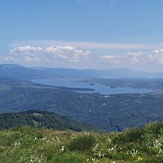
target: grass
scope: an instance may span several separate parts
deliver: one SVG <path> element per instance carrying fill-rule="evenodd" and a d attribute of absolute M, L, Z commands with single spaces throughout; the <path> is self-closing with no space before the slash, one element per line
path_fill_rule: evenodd
<path fill-rule="evenodd" d="M 103 133 L 101 132 L 82 132 L 64 131 L 60 131 L 49 129 L 42 128 L 40 129 L 36 128 L 24 127 L 16 127 L 8 130 L 4 130 L 0 131 L 0 162 L 3 163 L 133 163 L 131 162 L 140 163 L 158 163 L 163 162 L 163 122 L 155 122 L 147 124 L 141 129 L 134 128 L 128 129 L 122 132 Z"/>

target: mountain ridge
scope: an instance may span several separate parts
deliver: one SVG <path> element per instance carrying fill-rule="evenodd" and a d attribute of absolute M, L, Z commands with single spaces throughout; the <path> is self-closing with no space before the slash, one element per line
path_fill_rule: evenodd
<path fill-rule="evenodd" d="M 80 69 L 60 68 L 56 68 L 40 67 L 30 68 L 18 65 L 12 64 L 0 64 L 0 72 L 1 72 L 0 76 L 6 76 L 20 78 L 42 78 L 58 76 L 80 77 L 91 78 L 163 78 L 163 73 L 157 72 L 149 72 L 137 71 L 125 68 L 121 69 L 105 69 L 101 70 L 95 69 Z"/>

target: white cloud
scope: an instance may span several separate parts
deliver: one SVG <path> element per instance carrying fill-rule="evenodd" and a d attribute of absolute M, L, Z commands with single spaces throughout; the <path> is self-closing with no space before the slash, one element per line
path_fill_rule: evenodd
<path fill-rule="evenodd" d="M 19 47 L 15 48 L 9 52 L 13 53 L 24 52 L 31 52 L 40 51 L 44 50 L 40 47 L 26 46 L 22 47 Z"/>
<path fill-rule="evenodd" d="M 89 60 L 90 51 L 84 51 L 71 46 L 52 46 L 44 48 L 40 47 L 32 46 L 20 46 L 11 50 L 10 51 L 9 55 L 3 56 L 0 57 L 0 62 L 2 63 L 6 62 L 24 65 L 32 65 L 47 66 L 51 66 L 56 64 L 65 65 L 68 63 L 76 63 L 83 62 Z"/>
<path fill-rule="evenodd" d="M 12 62 L 19 62 L 17 63 L 21 62 L 19 63 L 23 62 L 21 63 L 26 62 L 39 62 L 40 60 L 38 55 L 39 55 L 43 52 L 43 48 L 39 47 L 29 46 L 25 46 L 23 47 L 18 47 L 11 50 L 10 49 L 10 53 L 8 57 L 8 60 Z"/>
<path fill-rule="evenodd" d="M 50 57 L 52 59 L 58 58 L 59 59 L 67 60 L 69 62 L 78 62 L 82 60 L 88 60 L 88 59 L 90 52 L 88 51 L 83 52 L 82 50 L 79 50 L 71 46 L 52 46 L 47 48 L 46 47 L 45 52 L 46 52 L 50 54 Z M 47 55 L 48 56 L 49 58 L 49 55 Z"/>
<path fill-rule="evenodd" d="M 153 55 L 150 55 L 150 58 L 151 62 L 156 62 L 158 64 L 163 65 L 163 49 L 159 49 L 161 50 L 154 50 Z"/>
<path fill-rule="evenodd" d="M 157 65 L 163 65 L 163 49 L 159 49 L 161 50 L 153 50 L 155 51 L 148 53 L 150 52 L 129 52 L 124 55 L 107 55 L 101 56 L 101 61 L 104 61 L 106 64 L 106 62 L 111 63 L 120 64 L 133 65 L 133 64 L 137 65 L 141 64 L 140 65 L 146 64 Z"/>
<path fill-rule="evenodd" d="M 22 65 L 27 66 L 35 66 L 58 67 L 81 68 L 109 69 L 110 68 L 127 68 L 143 70 L 154 70 L 162 71 L 159 69 L 162 69 L 163 65 L 163 49 L 153 50 L 150 52 L 146 52 L 142 51 L 138 52 L 128 52 L 124 54 L 118 55 L 110 55 L 112 54 L 104 55 L 94 54 L 87 50 L 82 50 L 73 46 L 67 45 L 61 46 L 48 46 L 44 47 L 40 46 L 35 46 L 30 45 L 26 46 L 18 46 L 17 48 L 13 48 L 8 55 L 0 55 L 0 63 L 13 63 Z M 104 52 L 107 53 L 107 51 Z"/>

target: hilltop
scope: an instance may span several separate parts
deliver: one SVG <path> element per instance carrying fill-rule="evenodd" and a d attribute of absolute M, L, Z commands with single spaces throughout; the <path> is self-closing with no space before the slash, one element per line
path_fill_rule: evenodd
<path fill-rule="evenodd" d="M 8 113 L 0 114 L 0 122 L 1 122 L 0 126 L 0 130 L 4 129 L 8 129 L 14 127 L 21 127 L 25 126 L 41 128 L 46 128 L 60 130 L 67 130 L 80 131 L 84 131 L 97 130 L 97 128 L 90 125 L 78 122 L 62 116 L 60 116 L 52 112 L 37 110 L 30 110 L 26 111 L 17 113 Z"/>

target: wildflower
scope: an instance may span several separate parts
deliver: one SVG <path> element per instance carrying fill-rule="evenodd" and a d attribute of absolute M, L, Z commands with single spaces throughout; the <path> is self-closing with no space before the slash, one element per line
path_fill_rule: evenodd
<path fill-rule="evenodd" d="M 42 138 L 42 141 L 46 141 L 47 137 L 43 137 L 45 138 Z"/>
<path fill-rule="evenodd" d="M 96 159 L 97 158 L 92 158 L 93 163 Z"/>
<path fill-rule="evenodd" d="M 31 156 L 30 161 L 31 163 L 34 162 L 40 163 L 44 160 L 42 160 L 42 156 L 41 154 L 41 159 L 36 156 L 32 155 Z"/>
<path fill-rule="evenodd" d="M 112 140 L 109 138 L 107 139 L 107 143 L 111 143 Z"/>
<path fill-rule="evenodd" d="M 13 148 L 20 147 L 20 142 L 16 142 L 12 144 L 11 142 L 12 147 L 13 146 L 15 147 Z"/>
<path fill-rule="evenodd" d="M 62 146 L 61 150 L 59 151 L 63 152 L 65 150 L 65 146 Z"/>
<path fill-rule="evenodd" d="M 155 149 L 157 149 L 161 148 L 162 144 L 157 140 L 155 140 L 154 142 L 153 140 L 153 145 Z"/>
<path fill-rule="evenodd" d="M 97 151 L 97 150 L 99 146 L 98 142 L 93 149 L 93 151 Z"/>
<path fill-rule="evenodd" d="M 116 152 L 117 145 L 116 145 L 113 147 L 108 149 L 109 152 L 117 153 Z"/>
<path fill-rule="evenodd" d="M 137 155 L 138 151 L 139 150 L 131 149 L 133 150 L 129 150 L 128 149 L 127 154 L 131 154 L 131 155 L 133 158 Z"/>
<path fill-rule="evenodd" d="M 102 151 L 98 151 L 96 154 L 96 156 L 100 157 L 98 158 L 104 157 L 104 154 L 102 154 Z"/>

